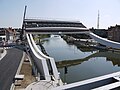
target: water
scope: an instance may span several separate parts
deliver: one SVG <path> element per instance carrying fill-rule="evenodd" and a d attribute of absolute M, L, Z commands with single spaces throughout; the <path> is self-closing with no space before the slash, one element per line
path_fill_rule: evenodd
<path fill-rule="evenodd" d="M 97 50 L 95 51 L 90 51 L 92 50 L 86 51 L 83 48 L 82 51 L 79 49 L 74 45 L 70 45 L 65 42 L 61 37 L 54 37 L 53 35 L 49 38 L 47 38 L 47 39 L 43 44 L 48 54 L 55 59 L 58 69 L 60 73 L 61 78 L 63 81 L 64 82 L 70 83 L 87 79 L 103 75 L 118 71 L 120 71 L 120 66 L 119 68 L 120 62 L 120 53 L 118 52 L 114 52 L 106 51 L 102 52 Z M 65 74 L 65 65 L 67 67 L 67 71 Z"/>
<path fill-rule="evenodd" d="M 83 52 L 78 49 L 77 48 L 75 45 L 68 45 L 60 36 L 58 37 L 54 37 L 54 35 L 52 35 L 51 38 L 44 39 L 47 41 L 45 42 L 44 42 L 43 46 L 44 46 L 48 54 L 56 60 L 56 61 L 69 60 L 77 59 L 84 58 L 92 54 L 93 53 L 95 52 Z"/>

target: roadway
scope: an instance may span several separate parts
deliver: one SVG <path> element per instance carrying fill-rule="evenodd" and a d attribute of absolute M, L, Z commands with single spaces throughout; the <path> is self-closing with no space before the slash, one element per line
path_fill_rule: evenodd
<path fill-rule="evenodd" d="M 6 56 L 4 57 L 3 58 L 0 62 L 0 90 L 10 90 L 11 85 L 13 82 L 13 80 L 17 71 L 18 68 L 23 55 L 23 51 L 19 50 L 15 48 L 10 48 L 12 49 L 8 49 L 7 52 Z"/>

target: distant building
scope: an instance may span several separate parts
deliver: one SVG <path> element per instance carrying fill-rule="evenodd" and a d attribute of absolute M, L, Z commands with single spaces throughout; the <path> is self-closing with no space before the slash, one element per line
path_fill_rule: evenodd
<path fill-rule="evenodd" d="M 7 27 L 5 34 L 6 32 L 6 40 L 7 42 L 10 41 L 14 41 L 12 42 L 16 41 L 16 32 L 14 28 L 13 30 L 10 26 L 8 29 Z"/>
<path fill-rule="evenodd" d="M 5 34 L 5 28 L 0 28 L 0 36 L 6 35 Z"/>
<path fill-rule="evenodd" d="M 108 34 L 107 29 L 97 29 L 91 28 L 90 31 L 99 36 L 105 38 L 107 38 Z"/>
<path fill-rule="evenodd" d="M 120 42 L 120 25 L 115 25 L 117 26 L 112 26 L 108 28 L 108 39 L 113 41 Z"/>

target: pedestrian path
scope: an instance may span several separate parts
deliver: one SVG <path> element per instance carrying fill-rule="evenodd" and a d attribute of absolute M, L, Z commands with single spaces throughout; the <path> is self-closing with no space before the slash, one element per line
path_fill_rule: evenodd
<path fill-rule="evenodd" d="M 15 48 L 12 48 L 7 50 L 7 55 L 6 53 L 5 57 L 2 58 L 0 62 L 0 90 L 10 90 L 11 85 L 14 81 L 14 78 L 16 74 L 18 68 L 23 55 L 23 51 L 19 50 Z"/>

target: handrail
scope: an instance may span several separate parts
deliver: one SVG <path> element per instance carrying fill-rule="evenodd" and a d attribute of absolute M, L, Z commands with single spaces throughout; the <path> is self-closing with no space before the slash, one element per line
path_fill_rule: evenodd
<path fill-rule="evenodd" d="M 27 35 L 27 39 L 30 47 L 33 53 L 36 57 L 40 59 L 44 59 L 45 58 L 39 57 L 39 56 L 35 51 L 35 50 L 32 45 L 29 37 L 27 33 L 26 37 Z"/>
<path fill-rule="evenodd" d="M 51 57 L 49 57 L 42 53 L 39 49 L 35 43 L 31 34 L 30 35 L 31 41 L 35 48 L 42 57 L 47 59 L 51 59 Z"/>
<path fill-rule="evenodd" d="M 112 41 L 101 37 L 91 32 L 90 31 L 88 35 L 90 35 L 90 37 L 97 41 L 99 43 L 107 46 L 113 48 L 120 49 L 120 43 L 118 42 Z"/>
<path fill-rule="evenodd" d="M 43 54 L 40 50 L 35 43 L 31 34 L 30 33 L 30 37 L 33 44 L 35 48 L 42 57 L 43 55 L 43 58 L 48 59 L 50 59 L 50 63 L 52 67 L 54 77 L 57 79 L 60 79 L 59 75 L 55 62 L 54 58 L 52 58 Z"/>
<path fill-rule="evenodd" d="M 48 69 L 48 67 L 45 59 L 39 56 L 38 53 L 37 54 L 31 43 L 30 38 L 28 34 L 26 34 L 29 45 L 33 53 L 37 58 L 41 60 L 44 66 L 43 67 L 44 71 L 43 69 L 45 75 L 44 75 L 46 80 L 50 80 L 50 77 L 46 77 L 46 76 L 50 76 Z"/>

